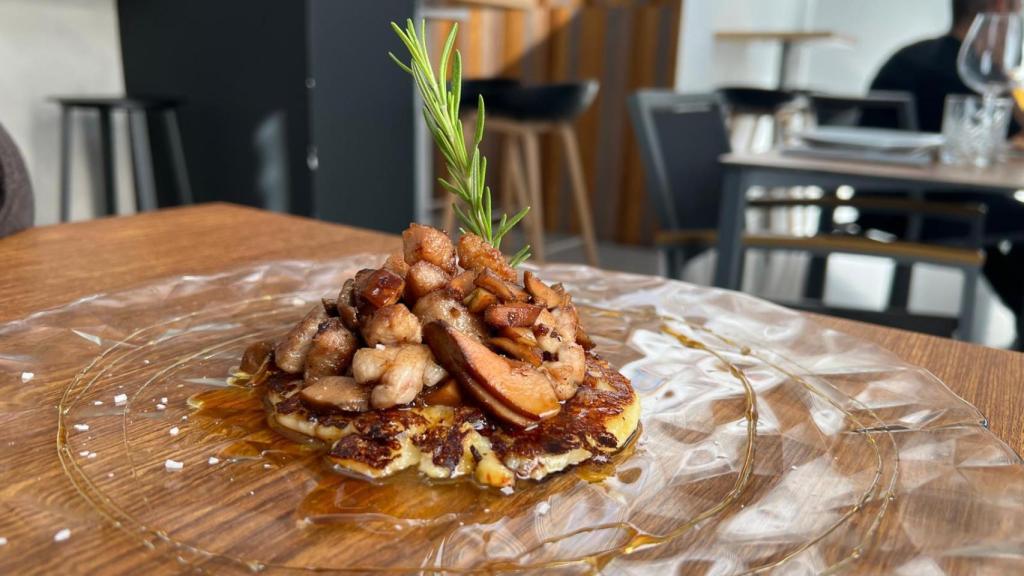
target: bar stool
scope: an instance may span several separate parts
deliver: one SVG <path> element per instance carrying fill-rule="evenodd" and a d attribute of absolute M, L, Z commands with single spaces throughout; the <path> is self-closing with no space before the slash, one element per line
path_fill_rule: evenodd
<path fill-rule="evenodd" d="M 124 111 L 128 120 L 136 204 L 138 212 L 158 209 L 158 204 L 148 128 L 149 114 L 159 114 L 164 124 L 178 203 L 184 204 L 193 202 L 177 115 L 178 102 L 170 99 L 115 97 L 87 97 L 69 96 L 52 98 L 61 106 L 61 184 L 60 215 L 61 221 L 69 221 L 71 206 L 70 170 L 70 148 L 73 113 L 77 110 L 95 110 L 98 115 L 101 149 L 101 174 L 104 184 L 104 215 L 118 214 L 112 115 L 114 111 Z"/>
<path fill-rule="evenodd" d="M 463 82 L 462 103 L 464 111 L 471 112 L 476 109 L 477 95 L 484 95 L 488 133 L 502 136 L 502 182 L 500 194 L 505 207 L 511 206 L 511 191 L 515 190 L 517 209 L 527 206 L 532 207 L 524 221 L 535 261 L 545 261 L 544 226 L 540 149 L 540 135 L 555 132 L 563 149 L 569 172 L 575 208 L 587 263 L 598 266 L 598 254 L 592 217 L 577 137 L 572 123 L 591 105 L 597 94 L 599 83 L 593 80 L 573 83 L 525 86 L 513 80 L 497 78 Z M 454 225 L 454 214 L 448 202 L 443 222 L 448 230 Z M 466 123 L 472 125 L 466 114 Z"/>

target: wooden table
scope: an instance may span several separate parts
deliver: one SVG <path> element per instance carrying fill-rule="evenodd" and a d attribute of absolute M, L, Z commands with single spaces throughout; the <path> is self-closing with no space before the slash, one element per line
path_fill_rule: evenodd
<path fill-rule="evenodd" d="M 357 252 L 393 250 L 401 245 L 396 236 L 223 204 L 212 204 L 133 216 L 37 228 L 0 240 L 0 261 L 5 265 L 0 280 L 0 322 L 5 322 L 94 293 L 121 290 L 139 283 L 173 275 L 210 273 L 263 260 L 294 258 L 318 260 L 335 258 Z M 1024 355 L 829 317 L 816 317 L 823 324 L 877 343 L 913 364 L 927 368 L 990 418 L 992 431 L 1020 453 L 1024 445 L 1024 373 Z"/>
<path fill-rule="evenodd" d="M 754 185 L 767 187 L 820 186 L 828 189 L 847 184 L 859 190 L 891 191 L 895 190 L 964 191 L 1009 195 L 1024 187 L 1024 162 L 1014 161 L 985 168 L 946 165 L 937 163 L 924 166 L 886 165 L 864 162 L 828 160 L 790 155 L 773 151 L 761 154 L 733 153 L 723 155 L 720 159 L 725 171 L 718 229 L 718 255 L 714 282 L 717 286 L 735 289 L 740 287 L 743 255 L 742 240 L 747 190 Z M 971 314 L 967 313 L 961 319 L 963 325 L 971 326 Z M 971 290 L 965 290 L 964 298 L 972 298 Z M 961 334 L 969 334 L 969 327 Z"/>

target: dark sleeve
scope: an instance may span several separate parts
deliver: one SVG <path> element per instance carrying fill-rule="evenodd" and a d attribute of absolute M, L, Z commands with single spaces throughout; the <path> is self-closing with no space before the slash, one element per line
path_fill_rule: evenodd
<path fill-rule="evenodd" d="M 898 52 L 885 63 L 874 78 L 870 86 L 870 90 L 899 91 L 914 92 L 914 73 L 904 64 L 902 54 Z"/>

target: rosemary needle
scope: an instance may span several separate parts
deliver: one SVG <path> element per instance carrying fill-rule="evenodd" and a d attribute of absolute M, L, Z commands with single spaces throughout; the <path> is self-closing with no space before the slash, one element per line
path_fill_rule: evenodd
<path fill-rule="evenodd" d="M 408 65 L 389 51 L 390 58 L 402 69 L 413 76 L 423 102 L 423 117 L 446 164 L 449 178 L 438 178 L 440 185 L 463 202 L 463 207 L 454 202 L 454 209 L 462 224 L 461 231 L 476 234 L 496 248 L 500 248 L 503 237 L 520 222 L 529 210 L 528 206 L 512 216 L 503 213 L 496 226 L 492 215 L 490 187 L 486 185 L 487 162 L 478 149 L 484 134 L 485 114 L 483 96 L 478 96 L 478 113 L 471 150 L 467 150 L 463 125 L 459 116 L 462 82 L 462 64 L 460 51 L 453 49 L 459 25 L 454 25 L 445 42 L 436 75 L 431 64 L 426 43 L 425 22 L 421 21 L 419 31 L 410 18 L 404 30 L 392 21 L 391 26 L 409 51 L 410 59 Z M 511 266 L 517 266 L 530 257 L 530 246 L 526 245 L 510 259 Z M 447 79 L 450 59 L 451 63 L 450 87 Z"/>

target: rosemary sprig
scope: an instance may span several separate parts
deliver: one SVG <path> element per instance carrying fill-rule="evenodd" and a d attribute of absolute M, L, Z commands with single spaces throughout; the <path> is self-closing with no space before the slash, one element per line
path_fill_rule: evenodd
<path fill-rule="evenodd" d="M 446 163 L 449 178 L 437 178 L 442 187 L 463 201 L 464 207 L 454 202 L 454 209 L 463 225 L 461 232 L 469 231 L 479 236 L 496 248 L 500 248 L 503 237 L 522 220 L 529 210 L 528 206 L 510 218 L 506 213 L 495 223 L 492 213 L 490 188 L 486 185 L 487 159 L 480 154 L 479 145 L 483 139 L 485 114 L 483 96 L 478 97 L 478 114 L 471 151 L 467 150 L 463 126 L 459 116 L 462 64 L 460 51 L 455 50 L 451 70 L 451 87 L 446 79 L 458 28 L 457 22 L 453 27 L 443 47 L 439 68 L 436 74 L 432 68 L 426 43 L 425 21 L 420 21 L 419 32 L 410 18 L 404 30 L 392 21 L 391 26 L 408 49 L 411 59 L 408 65 L 389 52 L 391 59 L 414 78 L 423 102 L 423 117 Z M 511 266 L 517 266 L 530 257 L 530 246 L 526 245 L 510 259 Z"/>

